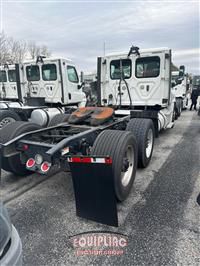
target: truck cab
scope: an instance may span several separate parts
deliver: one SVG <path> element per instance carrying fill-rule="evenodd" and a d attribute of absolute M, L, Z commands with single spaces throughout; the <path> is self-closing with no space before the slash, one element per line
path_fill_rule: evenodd
<path fill-rule="evenodd" d="M 181 110 L 182 109 L 186 109 L 188 104 L 187 94 L 189 90 L 190 82 L 189 77 L 187 73 L 185 73 L 185 67 L 181 65 L 178 71 L 172 71 L 172 91 L 174 94 L 176 98 L 176 103 L 178 107 L 180 105 Z"/>
<path fill-rule="evenodd" d="M 21 68 L 21 74 L 23 82 L 22 84 L 25 90 L 26 97 L 33 98 L 44 98 L 45 104 L 62 105 L 77 105 L 85 100 L 85 95 L 82 91 L 81 86 L 75 65 L 72 61 L 68 59 L 52 58 L 44 58 L 40 57 L 37 61 L 31 60 L 24 62 Z"/>
<path fill-rule="evenodd" d="M 152 108 L 156 106 L 160 109 L 167 107 L 170 103 L 171 85 L 171 50 L 168 48 L 157 48 L 153 49 L 138 49 L 128 53 L 113 54 L 98 58 L 98 73 L 99 97 L 101 105 L 113 105 L 120 106 L 125 108 L 131 105 L 135 107 Z"/>
<path fill-rule="evenodd" d="M 14 100 L 18 100 L 18 93 L 16 81 L 16 76 L 15 65 L 3 65 L 5 66 L 0 66 L 0 99 L 3 100 L 9 100 L 13 101 Z"/>
<path fill-rule="evenodd" d="M 86 102 L 86 96 L 82 89 L 82 85 L 79 79 L 76 68 L 72 61 L 68 59 L 52 58 L 44 58 L 40 56 L 35 60 L 31 60 L 27 61 L 22 64 L 17 64 L 8 70 L 1 70 L 0 74 L 1 74 L 2 85 L 1 89 L 2 101 L 0 101 L 0 107 L 1 111 L 0 116 L 0 128 L 13 121 L 31 121 L 41 126 L 46 127 L 55 115 L 71 111 L 79 106 L 85 106 Z"/>

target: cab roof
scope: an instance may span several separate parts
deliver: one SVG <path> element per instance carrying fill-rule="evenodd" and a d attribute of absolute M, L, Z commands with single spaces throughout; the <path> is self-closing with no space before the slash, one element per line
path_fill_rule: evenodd
<path fill-rule="evenodd" d="M 43 58 L 44 63 L 49 62 L 54 62 L 59 60 L 66 61 L 70 63 L 74 63 L 73 62 L 71 59 L 59 57 L 51 57 L 47 58 Z M 25 64 L 36 64 L 37 59 L 32 59 L 28 60 L 26 60 L 22 63 Z"/>
<path fill-rule="evenodd" d="M 157 48 L 153 48 L 143 49 L 139 49 L 139 53 L 143 54 L 150 53 L 154 53 L 169 52 L 170 50 L 170 48 L 166 47 L 161 47 Z M 120 57 L 127 57 L 127 56 L 129 52 L 129 50 L 125 51 L 127 52 L 123 51 L 125 52 L 116 52 L 110 53 L 104 56 L 107 57 L 114 57 L 114 56 L 118 57 L 122 56 Z"/>

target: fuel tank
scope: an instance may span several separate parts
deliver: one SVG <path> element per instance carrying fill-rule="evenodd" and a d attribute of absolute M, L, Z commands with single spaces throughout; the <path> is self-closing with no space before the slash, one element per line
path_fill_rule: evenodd
<path fill-rule="evenodd" d="M 46 127 L 55 115 L 59 114 L 64 113 L 64 111 L 63 109 L 58 107 L 59 108 L 51 108 L 37 109 L 33 111 L 32 110 L 31 116 L 29 120 L 30 121 L 34 123 L 38 124 L 43 127 Z"/>

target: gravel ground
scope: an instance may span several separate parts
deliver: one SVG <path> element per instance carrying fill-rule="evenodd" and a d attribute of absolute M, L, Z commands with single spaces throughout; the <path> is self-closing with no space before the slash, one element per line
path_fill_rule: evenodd
<path fill-rule="evenodd" d="M 12 222 L 16 227 L 21 237 L 23 245 L 23 265 L 91 265 L 96 264 L 105 265 L 200 265 L 200 208 L 195 201 L 200 189 L 200 121 L 195 112 L 183 111 L 182 116 L 177 120 L 174 128 L 161 133 L 160 137 L 156 139 L 154 152 L 150 165 L 145 169 L 137 171 L 136 179 L 129 198 L 124 202 L 118 205 L 119 227 L 115 228 L 99 224 L 76 217 L 74 197 L 71 178 L 70 174 L 62 173 L 56 173 L 50 177 L 41 176 L 34 174 L 24 178 L 19 178 L 5 172 L 2 176 L 2 195 L 11 216 Z M 127 244 L 122 255 L 101 256 L 87 255 L 81 256 L 76 255 L 77 248 L 73 248 L 71 235 L 92 230 L 109 230 L 122 233 L 127 235 Z"/>

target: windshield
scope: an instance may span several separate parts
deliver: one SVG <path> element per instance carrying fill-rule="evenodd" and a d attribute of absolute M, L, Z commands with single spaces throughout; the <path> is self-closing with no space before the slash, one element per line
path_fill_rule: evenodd
<path fill-rule="evenodd" d="M 40 76 L 39 67 L 35 65 L 33 66 L 27 66 L 26 69 L 27 80 L 30 81 L 38 81 L 40 80 Z"/>
<path fill-rule="evenodd" d="M 8 70 L 8 78 L 10 82 L 16 82 L 16 74 L 15 70 Z"/>
<path fill-rule="evenodd" d="M 57 74 L 56 65 L 54 64 L 45 64 L 47 65 L 42 65 L 42 76 L 43 80 L 48 81 L 56 80 L 57 78 Z"/>
<path fill-rule="evenodd" d="M 6 72 L 7 71 L 4 70 L 0 71 L 0 82 L 7 82 Z"/>

